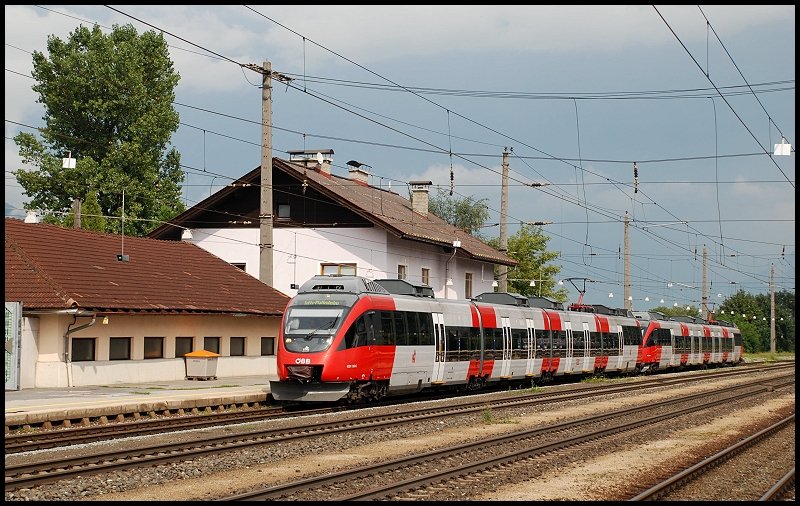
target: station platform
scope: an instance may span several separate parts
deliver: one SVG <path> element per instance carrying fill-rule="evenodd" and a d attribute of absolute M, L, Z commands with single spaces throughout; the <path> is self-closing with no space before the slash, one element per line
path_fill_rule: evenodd
<path fill-rule="evenodd" d="M 7 390 L 5 394 L 5 432 L 21 428 L 85 425 L 97 421 L 104 422 L 114 419 L 133 418 L 185 412 L 216 410 L 265 404 L 270 391 L 269 382 L 271 378 L 264 376 L 243 376 L 204 380 L 184 380 L 164 382 L 115 384 L 106 386 L 91 386 L 67 388 Z"/>

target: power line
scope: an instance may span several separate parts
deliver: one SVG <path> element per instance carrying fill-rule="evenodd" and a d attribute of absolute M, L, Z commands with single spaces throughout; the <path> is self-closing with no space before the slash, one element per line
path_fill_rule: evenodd
<path fill-rule="evenodd" d="M 761 144 L 733 107 L 728 101 L 707 73 L 702 71 L 703 69 L 691 53 L 659 11 L 657 7 L 653 6 L 653 7 L 686 52 L 692 60 L 697 66 L 712 85 L 722 99 L 751 136 L 768 156 L 770 152 L 763 148 Z M 795 185 L 772 157 L 769 157 L 771 161 L 791 185 L 794 189 Z"/>

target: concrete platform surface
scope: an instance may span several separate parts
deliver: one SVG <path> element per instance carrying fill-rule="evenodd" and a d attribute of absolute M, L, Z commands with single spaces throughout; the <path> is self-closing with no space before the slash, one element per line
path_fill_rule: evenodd
<path fill-rule="evenodd" d="M 44 423 L 61 424 L 66 420 L 82 420 L 84 424 L 89 420 L 103 416 L 108 418 L 132 415 L 138 416 L 152 412 L 160 413 L 166 410 L 177 411 L 181 409 L 188 411 L 193 408 L 204 409 L 208 406 L 213 407 L 266 402 L 270 390 L 269 385 L 270 378 L 265 376 L 244 376 L 204 380 L 186 380 L 132 384 L 128 383 L 103 386 L 43 389 L 27 389 L 5 392 L 5 422 L 6 430 L 29 425 L 40 425 Z"/>

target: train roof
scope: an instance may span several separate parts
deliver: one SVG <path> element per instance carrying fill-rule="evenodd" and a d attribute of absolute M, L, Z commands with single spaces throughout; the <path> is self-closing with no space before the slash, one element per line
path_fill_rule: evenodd
<path fill-rule="evenodd" d="M 613 308 L 600 304 L 572 304 L 568 307 L 570 311 L 584 312 L 601 314 L 615 316 L 620 316 L 633 318 L 634 316 L 632 311 L 622 308 Z"/>
<path fill-rule="evenodd" d="M 547 309 L 564 310 L 564 306 L 563 303 L 551 298 L 543 296 L 528 296 L 528 305 L 531 307 L 535 307 Z"/>
<path fill-rule="evenodd" d="M 432 287 L 424 284 L 413 283 L 406 280 L 396 279 L 380 279 L 374 281 L 392 294 L 405 295 L 410 295 L 420 297 L 434 298 L 434 293 Z"/>
<path fill-rule="evenodd" d="M 527 298 L 519 294 L 508 292 L 485 292 L 474 297 L 473 298 L 474 301 L 515 306 L 525 307 L 529 306 Z"/>
<path fill-rule="evenodd" d="M 328 275 L 316 275 L 304 283 L 297 293 L 333 292 L 354 293 L 374 293 L 388 295 L 390 292 L 385 288 L 375 281 L 358 276 Z"/>

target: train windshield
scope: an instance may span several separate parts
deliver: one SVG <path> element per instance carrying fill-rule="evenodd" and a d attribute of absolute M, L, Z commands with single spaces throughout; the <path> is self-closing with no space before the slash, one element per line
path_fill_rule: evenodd
<path fill-rule="evenodd" d="M 287 350 L 295 352 L 317 352 L 327 350 L 332 343 L 337 330 L 341 325 L 346 308 L 342 307 L 289 307 L 285 318 L 284 337 L 284 343 Z"/>

